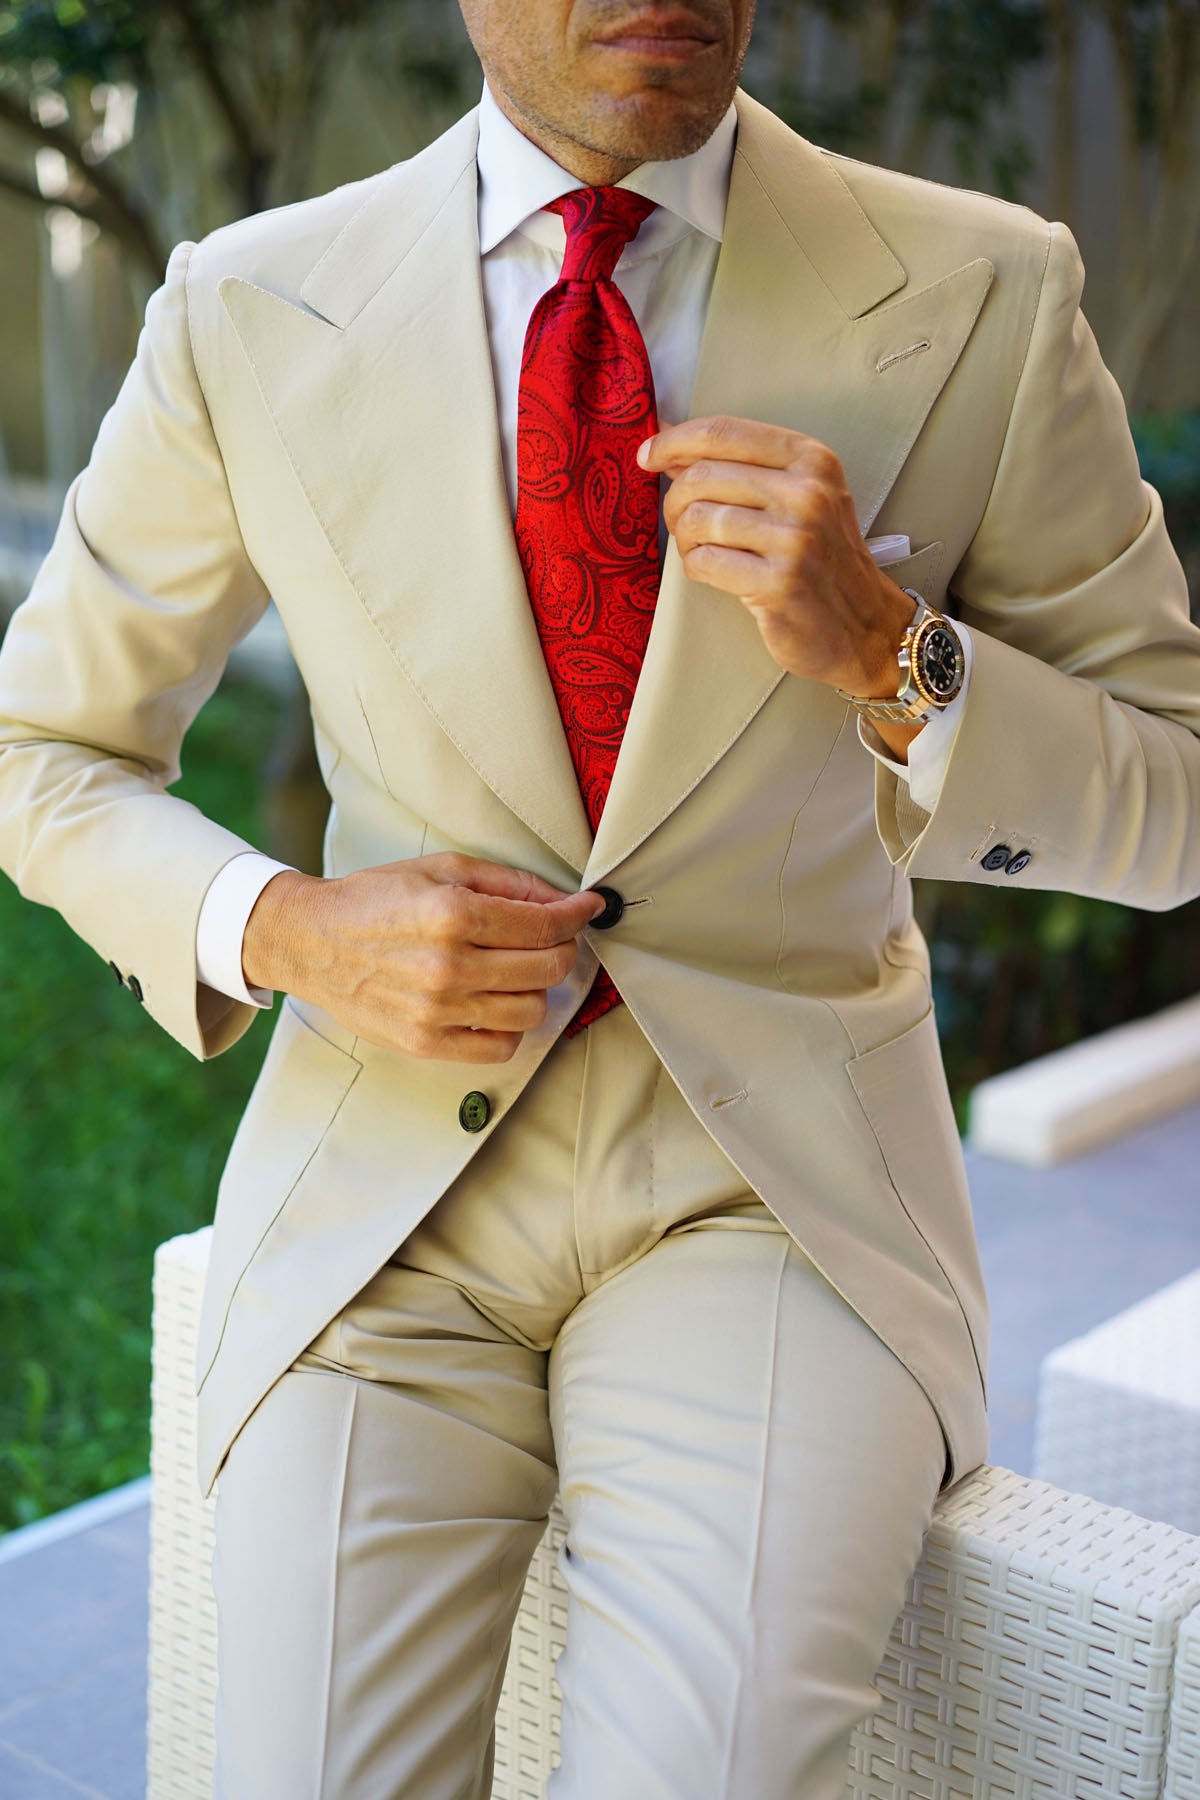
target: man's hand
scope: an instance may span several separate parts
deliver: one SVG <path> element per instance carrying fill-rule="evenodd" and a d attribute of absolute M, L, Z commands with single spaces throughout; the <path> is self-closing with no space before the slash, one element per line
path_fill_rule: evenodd
<path fill-rule="evenodd" d="M 563 894 L 535 875 L 464 855 L 438 854 L 365 869 L 334 880 L 281 871 L 266 884 L 250 915 L 243 941 L 243 972 L 249 984 L 284 990 L 316 1003 L 369 1042 L 415 1056 L 466 1062 L 504 1062 L 513 1056 L 524 1032 L 544 1021 L 548 989 L 565 979 L 578 957 L 577 933 L 603 910 L 604 900 L 592 890 Z"/>
<path fill-rule="evenodd" d="M 686 575 L 737 596 L 755 619 L 769 654 L 787 672 L 865 697 L 894 696 L 899 684 L 898 649 L 914 613 L 914 601 L 877 568 L 860 531 L 840 460 L 827 445 L 797 430 L 718 414 L 663 427 L 638 451 L 640 465 L 672 477 L 664 502 L 664 519 L 676 542 Z M 890 727 L 900 754 L 921 727 Z"/>

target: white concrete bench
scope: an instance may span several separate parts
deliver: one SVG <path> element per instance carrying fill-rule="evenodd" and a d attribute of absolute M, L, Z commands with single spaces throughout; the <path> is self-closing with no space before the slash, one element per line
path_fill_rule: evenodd
<path fill-rule="evenodd" d="M 876 1680 L 883 1705 L 852 1734 L 847 1767 L 847 1800 L 979 1800 L 983 1796 L 1200 1800 L 1200 1539 L 1003 1469 L 985 1465 L 942 1497 Z M 161 1244 L 155 1260 L 151 1476 L 151 1586 L 148 1800 L 210 1800 L 216 1629 L 210 1582 L 212 1503 L 201 1500 L 194 1470 L 194 1344 L 210 1233 L 207 1229 Z M 493 1800 L 541 1800 L 556 1757 L 559 1699 L 552 1666 L 565 1640 L 566 1597 L 556 1561 L 565 1526 L 556 1509 L 529 1572 L 497 1719 Z"/>
<path fill-rule="evenodd" d="M 998 1159 L 1041 1168 L 1092 1150 L 1200 1098 L 1200 997 L 1190 998 L 1147 1017 L 1107 1030 L 982 1081 L 971 1094 L 969 1136 L 970 1148 Z"/>

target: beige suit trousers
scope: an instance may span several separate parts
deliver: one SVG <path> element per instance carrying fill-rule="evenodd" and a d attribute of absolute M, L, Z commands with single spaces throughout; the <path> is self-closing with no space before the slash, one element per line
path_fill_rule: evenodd
<path fill-rule="evenodd" d="M 557 1489 L 570 1526 L 560 1565 L 569 1589 L 567 1647 L 557 1666 L 563 1699 L 561 1763 L 550 1783 L 551 1800 L 840 1800 L 851 1730 L 880 1700 L 872 1681 L 929 1524 L 945 1466 L 946 1440 L 924 1389 L 795 1244 L 700 1125 L 624 1006 L 555 1048 L 498 1130 L 390 1259 L 269 1390 L 237 1435 L 217 1485 L 214 1584 L 218 1607 L 217 1800 L 485 1800 L 491 1789 L 493 1720 L 524 1577 Z"/>

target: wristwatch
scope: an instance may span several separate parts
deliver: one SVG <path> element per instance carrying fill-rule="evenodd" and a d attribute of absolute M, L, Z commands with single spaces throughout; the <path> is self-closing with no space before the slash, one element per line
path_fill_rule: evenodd
<path fill-rule="evenodd" d="M 929 606 L 915 589 L 903 588 L 917 603 L 917 611 L 904 634 L 899 650 L 900 684 L 895 699 L 855 696 L 839 688 L 836 692 L 868 718 L 897 722 L 915 722 L 931 710 L 945 709 L 961 692 L 965 675 L 965 661 L 962 641 L 950 620 Z"/>

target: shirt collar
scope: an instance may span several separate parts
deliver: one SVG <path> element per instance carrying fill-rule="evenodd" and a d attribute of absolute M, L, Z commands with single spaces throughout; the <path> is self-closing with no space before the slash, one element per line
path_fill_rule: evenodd
<path fill-rule="evenodd" d="M 479 183 L 479 252 L 484 255 L 512 232 L 530 222 L 530 234 L 561 247 L 565 233 L 560 216 L 539 212 L 552 199 L 582 184 L 521 132 L 499 107 L 485 80 L 480 102 L 477 156 Z M 652 223 L 659 222 L 655 247 L 662 249 L 668 238 L 684 235 L 680 229 L 664 230 L 678 220 L 721 242 L 737 124 L 736 109 L 732 102 L 712 134 L 698 150 L 683 158 L 644 162 L 618 183 L 655 201 L 670 220 L 652 214 L 638 241 L 641 247 Z"/>

